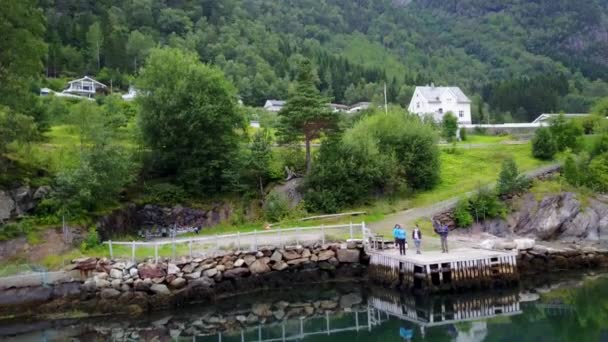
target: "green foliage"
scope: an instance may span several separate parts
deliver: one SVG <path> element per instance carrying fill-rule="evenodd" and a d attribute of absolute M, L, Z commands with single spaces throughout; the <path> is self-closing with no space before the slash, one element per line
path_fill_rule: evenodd
<path fill-rule="evenodd" d="M 442 123 L 442 134 L 445 139 L 449 142 L 455 141 L 457 136 L 458 126 L 458 122 L 456 117 L 450 111 L 443 116 Z"/>
<path fill-rule="evenodd" d="M 266 198 L 263 207 L 264 214 L 265 218 L 271 222 L 277 222 L 288 216 L 290 210 L 289 205 L 287 200 L 277 193 L 270 193 Z"/>
<path fill-rule="evenodd" d="M 27 143 L 33 141 L 37 135 L 36 125 L 32 117 L 18 113 L 6 107 L 0 106 L 0 155 L 6 152 L 10 143 Z M 0 158 L 0 164 L 3 162 Z"/>
<path fill-rule="evenodd" d="M 469 200 L 469 211 L 473 218 L 478 222 L 487 219 L 495 218 L 499 217 L 504 218 L 506 215 L 506 207 L 498 198 L 494 192 L 485 187 L 480 187 L 475 194 Z"/>
<path fill-rule="evenodd" d="M 87 235 L 86 235 L 84 240 L 81 244 L 80 249 L 83 252 L 87 251 L 99 246 L 101 242 L 100 239 L 99 235 L 95 226 L 91 226 L 88 230 Z"/>
<path fill-rule="evenodd" d="M 279 113 L 280 118 L 279 133 L 284 137 L 286 141 L 292 141 L 303 138 L 306 145 L 306 172 L 310 172 L 312 164 L 310 143 L 314 139 L 320 138 L 321 134 L 329 132 L 337 128 L 337 123 L 339 119 L 338 114 L 333 112 L 328 108 L 326 99 L 322 97 L 315 84 L 315 75 L 310 61 L 305 60 L 300 63 L 299 67 L 298 74 L 294 88 L 290 93 L 287 101 L 284 107 Z"/>
<path fill-rule="evenodd" d="M 604 97 L 596 102 L 591 109 L 591 113 L 603 119 L 608 117 L 608 97 Z"/>
<path fill-rule="evenodd" d="M 608 153 L 605 153 L 595 158 L 589 163 L 588 172 L 588 183 L 591 188 L 596 191 L 599 191 L 604 193 L 608 192 Z"/>
<path fill-rule="evenodd" d="M 599 136 L 599 137 L 594 143 L 590 152 L 591 156 L 594 157 L 604 153 L 608 153 L 608 133 L 605 133 Z"/>
<path fill-rule="evenodd" d="M 474 219 L 470 212 L 470 204 L 468 199 L 462 199 L 458 201 L 458 202 L 456 207 L 454 211 L 454 218 L 457 226 L 464 228 L 469 227 L 473 223 Z"/>
<path fill-rule="evenodd" d="M 304 186 L 305 190 L 304 197 L 308 211 L 315 212 L 335 213 L 347 206 L 359 203 L 366 200 L 372 194 L 391 194 L 399 189 L 402 181 L 398 178 L 400 171 L 396 159 L 393 154 L 382 154 L 373 135 L 360 136 L 353 140 L 347 140 L 343 142 L 337 139 L 330 139 L 323 142 L 311 173 L 306 177 Z"/>
<path fill-rule="evenodd" d="M 461 127 L 459 131 L 460 139 L 462 141 L 466 141 L 467 139 L 467 131 L 465 127 Z"/>
<path fill-rule="evenodd" d="M 513 158 L 508 158 L 503 161 L 501 170 L 497 184 L 496 188 L 499 195 L 506 195 L 511 194 L 520 193 L 526 190 L 530 185 L 529 180 L 524 176 L 519 174 L 519 171 L 515 162 Z"/>
<path fill-rule="evenodd" d="M 574 150 L 578 150 L 580 146 L 580 142 L 579 138 L 583 135 L 583 129 L 577 121 L 573 120 L 567 120 L 562 113 L 557 118 L 553 119 L 550 124 L 549 129 L 555 141 L 557 151 L 563 151 L 567 148 Z"/>
<path fill-rule="evenodd" d="M 582 176 L 579 171 L 578 165 L 574 157 L 571 153 L 568 153 L 565 159 L 562 173 L 567 182 L 575 186 L 580 186 L 582 182 Z"/>
<path fill-rule="evenodd" d="M 549 128 L 541 127 L 536 131 L 534 136 L 532 140 L 532 153 L 534 157 L 539 159 L 548 160 L 552 159 L 557 151 L 556 143 Z"/>
<path fill-rule="evenodd" d="M 436 144 L 438 139 L 432 127 L 421 122 L 417 116 L 393 110 L 385 114 L 381 112 L 377 112 L 364 118 L 355 124 L 355 126 L 344 134 L 344 142 L 356 147 L 357 141 L 367 141 L 371 139 L 376 143 L 380 154 L 395 157 L 400 169 L 397 178 L 404 179 L 409 187 L 415 190 L 430 189 L 438 183 L 440 166 L 439 157 L 439 149 Z"/>
<path fill-rule="evenodd" d="M 178 182 L 191 191 L 200 191 L 211 194 L 219 191 L 228 183 L 222 174 L 228 168 L 238 149 L 239 136 L 236 130 L 244 127 L 244 121 L 236 106 L 236 94 L 221 72 L 215 68 L 200 63 L 195 55 L 175 49 L 153 49 L 146 63 L 142 69 L 137 83 L 142 95 L 138 98 L 141 104 L 140 121 L 144 142 L 151 151 L 155 162 L 152 167 L 157 174 L 176 178 Z"/>
<path fill-rule="evenodd" d="M 169 183 L 154 183 L 146 186 L 145 190 L 145 194 L 144 198 L 146 203 L 154 203 L 172 205 L 180 203 L 184 203 L 184 200 L 188 197 L 186 192 L 181 186 Z"/>

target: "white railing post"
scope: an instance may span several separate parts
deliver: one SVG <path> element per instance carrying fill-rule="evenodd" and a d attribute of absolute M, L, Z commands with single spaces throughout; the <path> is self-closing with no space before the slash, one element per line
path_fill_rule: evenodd
<path fill-rule="evenodd" d="M 352 240 L 354 238 L 353 235 L 353 227 L 352 220 L 349 224 L 349 229 L 350 239 Z"/>
<path fill-rule="evenodd" d="M 133 263 L 134 261 L 135 263 L 135 241 L 132 241 L 132 256 L 131 254 L 132 258 L 131 257 Z"/>
<path fill-rule="evenodd" d="M 299 238 L 300 230 L 299 228 L 300 227 L 296 228 L 296 246 L 299 245 Z"/>
<path fill-rule="evenodd" d="M 112 242 L 110 239 L 108 243 L 109 245 L 110 260 L 111 259 L 113 259 L 113 249 Z"/>
<path fill-rule="evenodd" d="M 216 233 L 215 237 L 216 245 L 216 251 L 219 251 L 220 250 L 219 243 L 219 237 Z"/>
<path fill-rule="evenodd" d="M 176 259 L 175 255 L 176 253 L 175 240 L 173 237 L 172 242 L 172 260 L 175 260 Z"/>
<path fill-rule="evenodd" d="M 326 311 L 326 326 L 327 334 L 329 337 L 330 333 L 330 324 L 329 311 Z"/>
<path fill-rule="evenodd" d="M 155 263 L 158 263 L 158 243 L 155 243 L 154 247 L 155 259 Z"/>
<path fill-rule="evenodd" d="M 257 251 L 258 247 L 257 244 L 258 246 L 257 237 L 257 230 L 254 230 L 254 241 L 253 250 L 256 251 Z"/>
<path fill-rule="evenodd" d="M 322 235 L 322 244 L 325 244 L 325 229 L 323 224 L 321 225 Z"/>
<path fill-rule="evenodd" d="M 192 246 L 193 242 L 191 238 L 189 241 L 189 256 L 192 257 Z"/>
<path fill-rule="evenodd" d="M 240 235 L 240 231 L 237 231 L 237 243 L 238 251 L 241 251 L 241 246 Z"/>

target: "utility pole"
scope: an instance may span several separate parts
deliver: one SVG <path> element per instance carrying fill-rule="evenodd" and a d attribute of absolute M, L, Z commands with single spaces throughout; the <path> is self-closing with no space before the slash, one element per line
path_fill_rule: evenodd
<path fill-rule="evenodd" d="M 384 82 L 384 102 L 385 112 L 386 116 L 388 114 L 387 101 L 387 89 L 386 82 Z"/>

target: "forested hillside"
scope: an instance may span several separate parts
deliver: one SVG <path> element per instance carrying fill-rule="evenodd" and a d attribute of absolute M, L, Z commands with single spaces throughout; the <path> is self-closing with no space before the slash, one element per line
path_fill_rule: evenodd
<path fill-rule="evenodd" d="M 195 51 L 204 62 L 219 66 L 235 86 L 245 104 L 259 106 L 268 98 L 286 98 L 289 83 L 295 76 L 294 65 L 304 57 L 311 58 L 316 65 L 322 92 L 336 102 L 347 103 L 378 99 L 382 94 L 382 84 L 387 81 L 389 101 L 406 105 L 415 85 L 428 83 L 458 85 L 475 97 L 474 120 L 511 120 L 528 121 L 539 113 L 552 111 L 585 112 L 594 101 L 608 93 L 608 0 L 586 0 L 574 2 L 567 0 L 469 0 L 465 1 L 447 0 L 360 0 L 354 1 L 332 0 L 128 0 L 124 1 L 40 0 L 47 22 L 46 41 L 49 45 L 46 67 L 46 76 L 55 77 L 90 74 L 117 87 L 126 88 L 151 48 L 161 44 Z"/>

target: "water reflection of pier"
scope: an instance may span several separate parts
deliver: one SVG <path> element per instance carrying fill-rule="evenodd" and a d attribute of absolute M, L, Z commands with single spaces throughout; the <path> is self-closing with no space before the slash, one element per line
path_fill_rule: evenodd
<path fill-rule="evenodd" d="M 327 311 L 324 316 L 320 316 L 295 319 L 256 326 L 229 333 L 220 333 L 210 336 L 196 338 L 192 341 L 215 341 L 224 342 L 229 341 L 254 342 L 300 341 L 306 338 L 323 335 L 328 336 L 348 332 L 370 331 L 374 328 L 394 318 L 416 324 L 424 336 L 426 328 L 469 321 L 482 320 L 500 316 L 516 315 L 521 313 L 520 306 L 517 293 L 509 293 L 502 295 L 492 295 L 469 297 L 455 297 L 419 298 L 409 297 L 401 298 L 398 294 L 384 291 L 368 298 L 368 304 L 366 309 L 331 314 Z"/>

